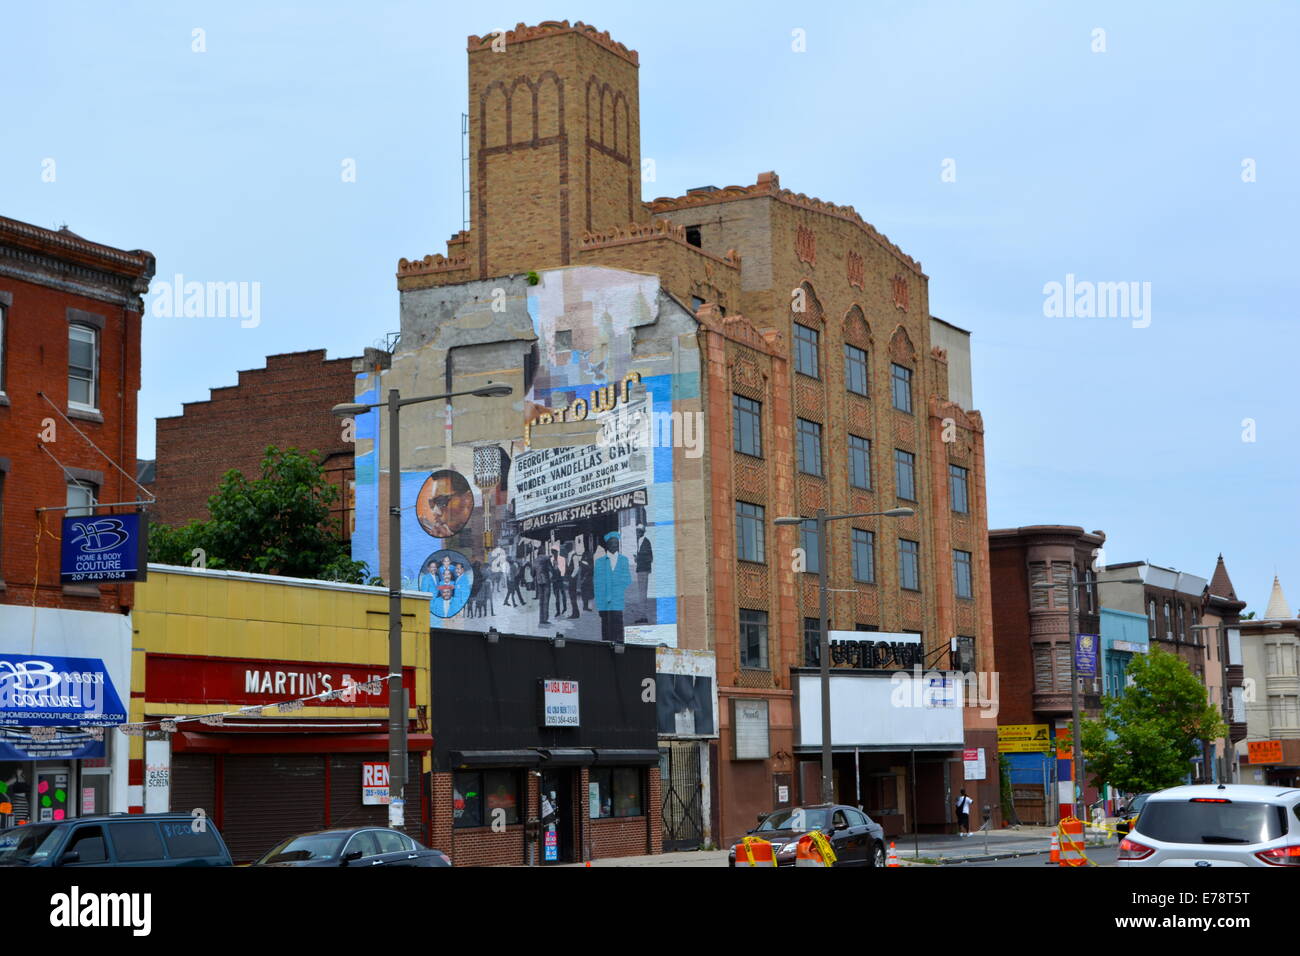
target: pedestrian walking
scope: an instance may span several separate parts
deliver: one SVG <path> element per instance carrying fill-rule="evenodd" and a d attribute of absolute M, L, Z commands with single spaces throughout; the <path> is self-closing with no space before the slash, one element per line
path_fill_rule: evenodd
<path fill-rule="evenodd" d="M 970 809 L 973 804 L 973 800 L 968 796 L 964 788 L 960 790 L 960 795 L 956 803 L 959 826 L 963 832 L 959 833 L 961 837 L 970 837 L 970 832 L 969 817 Z"/>

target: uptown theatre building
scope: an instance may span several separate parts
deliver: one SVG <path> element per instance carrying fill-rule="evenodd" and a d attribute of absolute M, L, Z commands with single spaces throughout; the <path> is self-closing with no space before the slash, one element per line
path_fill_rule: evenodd
<path fill-rule="evenodd" d="M 930 671 L 993 672 L 982 416 L 972 405 L 969 332 L 931 315 L 922 266 L 849 208 L 784 189 L 776 173 L 761 173 L 752 185 L 690 189 L 684 196 L 642 201 L 637 52 L 586 24 L 551 21 L 490 37 L 469 37 L 469 186 L 472 227 L 451 236 L 445 252 L 398 263 L 401 332 L 388 368 L 357 377 L 356 401 L 379 402 L 391 387 L 410 397 L 509 384 L 512 398 L 459 398 L 408 407 L 401 418 L 403 535 L 400 576 L 428 593 L 433 627 L 481 634 L 489 630 L 556 640 L 648 645 L 692 654 L 657 674 L 691 679 L 690 689 L 659 716 L 661 763 L 647 772 L 662 785 L 664 842 L 724 842 L 752 827 L 756 814 L 813 797 L 802 787 L 814 732 L 799 714 L 801 669 L 817 666 L 819 599 L 815 531 L 772 524 L 779 516 L 916 510 L 912 517 L 835 522 L 828 531 L 830 628 L 859 643 L 890 635 Z M 912 792 L 911 752 L 928 742 L 927 795 L 964 784 L 978 805 L 998 803 L 996 766 L 962 768 L 964 750 L 996 754 L 996 718 L 970 708 L 896 740 L 875 739 L 864 725 L 879 703 L 865 678 L 845 686 L 844 726 L 837 725 L 836 797 L 904 817 L 899 794 Z M 380 567 L 386 554 L 387 424 L 373 412 L 357 420 L 355 558 Z M 952 800 L 926 798 L 909 826 L 952 829 Z M 854 782 L 865 774 L 875 780 L 879 806 Z"/>

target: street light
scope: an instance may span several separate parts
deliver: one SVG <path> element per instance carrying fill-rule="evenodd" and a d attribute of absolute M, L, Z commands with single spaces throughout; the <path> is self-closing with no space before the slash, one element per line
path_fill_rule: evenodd
<path fill-rule="evenodd" d="M 1081 585 L 1098 586 L 1102 584 L 1146 584 L 1142 579 L 1100 580 L 1081 580 L 1076 577 L 1076 568 L 1071 565 L 1068 589 L 1068 620 L 1070 647 L 1071 673 L 1072 732 L 1072 765 L 1074 769 L 1073 789 L 1071 805 L 1076 818 L 1083 819 L 1082 804 L 1084 767 L 1080 735 L 1080 710 L 1077 644 L 1078 613 L 1076 599 L 1076 589 Z M 1055 583 L 1046 582 L 1032 587 L 1045 588 L 1055 587 Z"/>
<path fill-rule="evenodd" d="M 795 516 L 779 517 L 773 520 L 776 526 L 802 525 L 807 520 L 817 521 L 819 558 L 819 600 L 820 622 L 819 648 L 820 668 L 822 740 L 822 803 L 833 805 L 831 725 L 829 651 L 827 595 L 828 562 L 826 536 L 826 525 L 832 521 L 870 517 L 910 517 L 916 513 L 913 508 L 899 507 L 880 512 L 829 515 L 819 507 L 814 520 Z"/>
<path fill-rule="evenodd" d="M 489 384 L 475 389 L 402 399 L 397 388 L 389 389 L 387 401 L 378 403 L 344 403 L 333 406 L 331 413 L 340 418 L 351 418 L 379 407 L 388 407 L 389 456 L 389 564 L 387 577 L 389 600 L 389 783 L 390 826 L 404 827 L 404 800 L 407 781 L 407 711 L 402 676 L 400 541 L 401 535 L 400 522 L 401 508 L 399 411 L 404 406 L 468 395 L 486 398 L 507 397 L 514 391 L 510 385 Z"/>

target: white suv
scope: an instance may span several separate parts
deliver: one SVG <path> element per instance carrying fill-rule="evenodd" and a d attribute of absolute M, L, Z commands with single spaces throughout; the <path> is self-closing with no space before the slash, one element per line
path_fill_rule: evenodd
<path fill-rule="evenodd" d="M 1194 866 L 1300 866 L 1300 790 L 1274 786 L 1224 785 L 1179 786 L 1151 794 L 1129 834 L 1121 841 L 1118 862 L 1120 867 L 1139 866 L 1189 867 Z"/>

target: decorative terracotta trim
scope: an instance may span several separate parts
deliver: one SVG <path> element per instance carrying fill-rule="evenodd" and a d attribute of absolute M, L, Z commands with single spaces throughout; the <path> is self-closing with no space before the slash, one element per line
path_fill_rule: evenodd
<path fill-rule="evenodd" d="M 568 20 L 557 21 L 544 21 L 534 26 L 518 23 L 513 30 L 507 30 L 505 36 L 507 50 L 510 45 L 572 33 L 579 34 L 624 59 L 635 66 L 640 66 L 637 52 L 612 39 L 608 31 L 600 31 L 593 26 L 577 21 L 571 25 Z M 485 50 L 490 52 L 496 33 L 490 33 L 482 36 L 469 35 L 467 39 L 467 50 L 471 53 Z"/>

